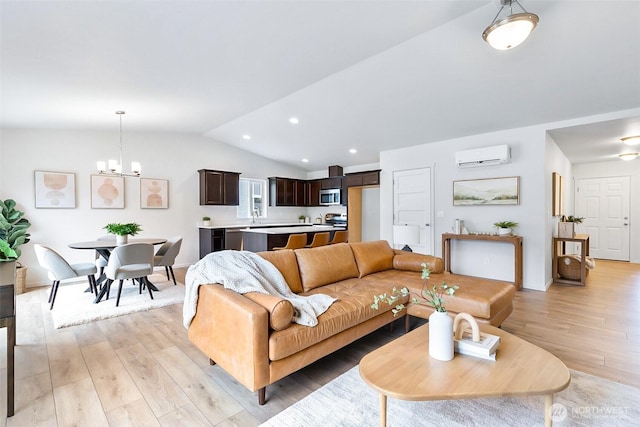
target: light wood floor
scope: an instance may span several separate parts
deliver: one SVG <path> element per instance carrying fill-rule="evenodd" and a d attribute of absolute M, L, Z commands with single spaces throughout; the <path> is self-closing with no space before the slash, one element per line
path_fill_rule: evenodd
<path fill-rule="evenodd" d="M 207 358 L 188 342 L 182 323 L 182 309 L 179 305 L 58 330 L 54 329 L 49 311 L 44 303 L 47 289 L 38 289 L 18 296 L 18 324 L 16 356 L 16 415 L 10 419 L 5 416 L 6 389 L 5 328 L 0 331 L 0 426 L 68 426 L 179 425 L 254 426 L 264 421 L 357 364 L 361 356 L 402 334 L 402 320 L 397 321 L 393 332 L 383 328 L 267 388 L 267 404 L 259 407 L 255 393 L 250 393 L 216 366 L 209 366 Z M 517 293 L 514 311 L 502 328 L 557 354 L 570 368 L 640 387 L 640 265 L 634 264 L 599 261 L 596 270 L 591 272 L 586 287 L 552 286 L 548 292 L 522 291 Z"/>

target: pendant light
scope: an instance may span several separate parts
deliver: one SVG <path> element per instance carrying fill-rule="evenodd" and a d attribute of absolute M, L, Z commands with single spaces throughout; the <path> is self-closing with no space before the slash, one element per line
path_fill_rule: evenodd
<path fill-rule="evenodd" d="M 538 16 L 525 10 L 517 0 L 501 0 L 501 7 L 498 13 L 492 22 L 484 31 L 482 35 L 483 39 L 494 48 L 500 50 L 507 50 L 517 46 L 524 42 L 535 28 L 539 21 Z M 522 9 L 521 13 L 513 13 L 513 4 L 518 6 Z M 504 10 L 508 10 L 509 15 L 503 18 L 499 18 Z"/>
<path fill-rule="evenodd" d="M 122 157 L 123 129 L 122 131 L 122 117 L 125 113 L 125 111 L 116 111 L 115 113 L 119 116 L 120 128 L 119 161 L 111 159 L 107 162 L 101 161 L 97 161 L 97 169 L 100 174 L 116 175 L 121 176 L 140 176 L 141 170 L 141 166 L 139 162 L 132 161 L 131 166 L 131 173 L 126 173 L 122 171 L 122 166 L 123 162 Z"/>

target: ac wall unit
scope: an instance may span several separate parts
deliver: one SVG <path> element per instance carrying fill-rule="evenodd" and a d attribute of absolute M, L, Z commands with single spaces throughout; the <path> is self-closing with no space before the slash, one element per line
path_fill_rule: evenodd
<path fill-rule="evenodd" d="M 456 165 L 460 168 L 495 165 L 509 162 L 511 157 L 510 152 L 510 147 L 507 145 L 499 145 L 497 146 L 493 146 L 461 151 L 455 153 L 455 159 Z"/>

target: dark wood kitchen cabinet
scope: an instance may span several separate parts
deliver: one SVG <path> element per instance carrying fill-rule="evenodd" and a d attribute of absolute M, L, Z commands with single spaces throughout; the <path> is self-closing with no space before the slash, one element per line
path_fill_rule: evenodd
<path fill-rule="evenodd" d="M 308 185 L 307 181 L 292 178 L 270 177 L 269 180 L 270 189 L 269 194 L 269 202 L 270 206 L 298 206 L 303 207 L 307 206 Z"/>
<path fill-rule="evenodd" d="M 209 253 L 217 251 L 221 251 L 225 249 L 225 228 L 218 228 L 214 229 L 208 228 L 199 228 L 199 255 L 201 259 Z"/>
<path fill-rule="evenodd" d="M 237 206 L 239 203 L 239 179 L 240 173 L 205 169 L 199 170 L 200 201 L 200 205 L 220 205 Z"/>
<path fill-rule="evenodd" d="M 364 186 L 370 186 L 379 185 L 379 180 L 380 170 L 373 170 L 375 171 L 358 172 L 354 173 L 350 173 L 345 176 L 345 187 Z"/>
<path fill-rule="evenodd" d="M 320 200 L 321 180 L 313 180 L 308 182 L 308 191 L 307 206 L 320 206 Z"/>

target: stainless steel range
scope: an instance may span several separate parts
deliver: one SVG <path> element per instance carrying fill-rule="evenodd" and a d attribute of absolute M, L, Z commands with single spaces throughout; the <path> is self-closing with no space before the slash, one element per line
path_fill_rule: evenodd
<path fill-rule="evenodd" d="M 325 224 L 330 225 L 336 228 L 346 229 L 347 225 L 347 213 L 326 213 L 324 220 Z"/>

